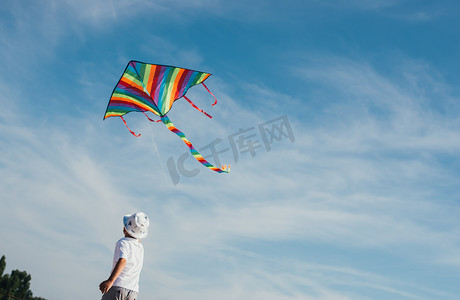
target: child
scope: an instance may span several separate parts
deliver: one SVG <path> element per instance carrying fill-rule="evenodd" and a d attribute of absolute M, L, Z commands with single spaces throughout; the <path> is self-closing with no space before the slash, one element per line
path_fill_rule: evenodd
<path fill-rule="evenodd" d="M 123 221 L 124 226 L 123 231 L 125 237 L 121 239 L 116 243 L 113 260 L 113 267 L 110 277 L 98 286 L 103 294 L 102 300 L 133 300 L 137 299 L 139 290 L 139 278 L 143 263 L 144 251 L 143 246 L 139 240 L 145 238 L 148 233 L 149 220 L 146 214 L 138 212 L 132 215 L 128 215 L 124 216 Z"/>

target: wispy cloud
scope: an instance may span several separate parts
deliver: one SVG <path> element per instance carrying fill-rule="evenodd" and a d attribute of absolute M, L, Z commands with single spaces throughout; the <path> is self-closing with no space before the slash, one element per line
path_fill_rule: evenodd
<path fill-rule="evenodd" d="M 279 299 L 366 299 L 364 289 L 376 290 L 405 299 L 429 299 L 409 282 L 396 282 L 358 266 L 340 270 L 347 261 L 320 267 L 309 265 L 300 270 L 298 266 L 310 260 L 302 255 L 276 265 L 243 241 L 315 246 L 319 245 L 365 252 L 367 257 L 378 259 L 373 251 L 408 260 L 410 264 L 440 267 L 458 264 L 458 212 L 450 203 L 453 196 L 439 192 L 439 186 L 453 187 L 459 176 L 437 162 L 437 157 L 454 153 L 459 148 L 457 114 L 441 114 L 442 110 L 431 109 L 431 100 L 424 97 L 418 86 L 438 86 L 432 77 L 431 85 L 409 84 L 402 88 L 400 82 L 380 73 L 369 64 L 329 57 L 322 62 L 300 70 L 308 81 L 315 80 L 331 93 L 326 96 L 341 101 L 332 101 L 327 109 L 320 112 L 324 121 L 312 125 L 298 117 L 299 110 L 289 116 L 296 139 L 295 143 L 280 143 L 271 151 L 243 157 L 232 173 L 220 176 L 205 172 L 174 187 L 155 153 L 164 158 L 169 153 L 182 153 L 181 142 L 159 126 L 130 119 L 144 135 L 139 139 L 124 139 L 114 132 L 125 128 L 113 122 L 94 125 L 92 113 L 81 119 L 68 118 L 63 127 L 54 127 L 53 122 L 31 126 L 11 100 L 3 112 L 0 130 L 4 150 L 1 158 L 2 194 L 6 195 L 4 209 L 11 212 L 1 220 L 7 225 L 19 221 L 23 226 L 13 237 L 28 241 L 36 248 L 43 247 L 40 240 L 59 245 L 60 253 L 54 253 L 54 262 L 47 267 L 61 278 L 69 278 L 66 270 L 71 266 L 92 270 L 88 278 L 77 282 L 86 285 L 96 282 L 110 264 L 111 246 L 118 236 L 119 219 L 114 217 L 138 209 L 150 212 L 152 220 L 151 237 L 145 241 L 147 250 L 145 282 L 153 278 L 158 281 L 152 290 L 145 286 L 146 293 L 157 293 L 171 299 L 183 297 L 204 298 L 223 293 L 229 298 Z M 208 142 L 210 121 L 195 115 L 175 112 L 178 124 L 194 124 L 187 126 L 198 141 Z M 211 134 L 226 136 L 234 130 L 235 114 L 218 114 Z M 13 263 L 28 255 L 31 259 L 25 262 L 39 278 L 44 270 L 34 265 L 28 249 L 8 254 Z M 237 107 L 240 118 L 265 121 L 260 112 L 243 108 L 229 97 L 230 104 Z M 190 269 L 197 268 L 191 257 L 203 257 L 203 269 L 195 280 L 191 280 Z M 405 74 L 416 82 L 425 76 L 407 69 Z M 220 268 L 215 275 L 211 270 L 216 263 L 231 269 L 224 275 Z M 154 126 L 156 151 L 152 146 L 148 127 Z M 54 289 L 47 282 L 39 279 L 37 283 L 45 291 Z M 263 96 L 269 107 L 284 95 L 278 94 L 273 99 Z M 180 258 L 190 265 L 179 270 L 175 264 Z M 15 93 L 3 86 L 3 94 L 15 100 Z M 257 86 L 243 86 L 252 94 L 257 93 Z M 217 286 L 214 290 L 206 287 L 210 281 Z M 8 242 L 15 243 L 3 230 Z M 44 258 L 51 261 L 53 251 Z M 94 265 L 90 266 L 87 261 L 89 255 Z M 191 108 L 178 103 L 182 110 Z M 251 256 L 257 263 L 247 263 Z M 447 292 L 445 299 L 455 298 Z M 442 293 L 434 289 L 431 294 Z"/>
<path fill-rule="evenodd" d="M 446 155 L 451 156 L 458 148 L 458 118 L 456 113 L 443 114 L 439 106 L 433 109 L 432 97 L 426 98 L 426 93 L 439 92 L 445 101 L 438 103 L 441 107 L 450 103 L 448 90 L 439 91 L 440 82 L 429 76 L 429 84 L 412 84 L 384 75 L 367 63 L 328 57 L 316 66 L 308 65 L 304 70 L 307 81 L 316 80 L 331 92 L 322 96 L 332 100 L 327 110 L 319 112 L 324 119 L 313 129 L 308 121 L 301 123 L 294 117 L 296 140 L 295 144 L 280 144 L 277 150 L 251 158 L 246 158 L 236 167 L 239 176 L 226 179 L 227 195 L 208 187 L 205 192 L 197 190 L 198 181 L 176 187 L 183 196 L 173 199 L 161 209 L 160 218 L 169 228 L 168 232 L 154 233 L 161 240 L 169 240 L 166 244 L 154 246 L 161 260 L 168 261 L 185 254 L 208 257 L 229 247 L 245 248 L 241 241 L 248 240 L 262 243 L 307 243 L 311 245 L 324 244 L 334 248 L 358 249 L 373 257 L 373 251 L 427 266 L 450 269 L 458 263 L 458 233 L 457 210 L 453 204 L 456 196 L 441 192 L 439 186 L 454 187 L 458 181 L 458 174 L 453 170 L 448 170 L 436 160 Z M 262 263 L 253 271 L 245 269 L 240 257 L 225 254 L 224 261 L 231 261 L 240 266 L 234 279 L 238 294 L 229 288 L 226 293 L 233 296 L 244 294 L 253 297 L 271 297 L 266 294 L 255 292 L 259 287 L 276 299 L 316 298 L 337 299 L 359 298 L 355 292 L 362 289 L 374 289 L 402 299 L 429 299 L 441 295 L 447 299 L 454 299 L 455 295 L 437 290 L 420 292 L 421 288 L 409 282 L 396 282 L 382 276 L 361 275 L 353 280 L 345 279 L 335 273 L 330 276 L 335 283 L 310 283 L 309 289 L 296 289 L 296 276 L 290 270 L 270 280 L 269 271 L 265 270 L 267 264 Z M 407 77 L 426 82 L 427 74 L 416 72 L 409 68 L 404 70 Z M 202 289 L 183 294 L 195 297 L 214 294 Z M 348 297 L 339 286 L 354 286 Z M 200 199 L 200 204 L 188 202 L 188 198 Z M 284 285 L 288 293 L 280 292 L 277 287 Z M 310 271 L 300 281 L 314 277 Z M 247 278 L 239 278 L 242 267 Z M 210 177 L 205 178 L 216 183 L 221 181 Z M 245 287 L 244 282 L 250 282 L 251 289 Z M 175 283 L 187 290 L 187 285 Z M 179 242 L 183 247 L 177 248 Z"/>

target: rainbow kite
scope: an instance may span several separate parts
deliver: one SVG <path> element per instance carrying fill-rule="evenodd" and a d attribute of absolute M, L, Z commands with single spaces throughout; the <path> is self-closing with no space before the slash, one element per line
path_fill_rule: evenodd
<path fill-rule="evenodd" d="M 201 83 L 210 94 L 215 98 L 203 82 L 212 74 L 177 67 L 151 64 L 144 63 L 136 61 L 130 61 L 116 86 L 113 91 L 104 116 L 104 120 L 109 117 L 120 117 L 128 129 L 135 136 L 139 138 L 140 134 L 135 134 L 128 126 L 122 116 L 133 111 L 142 112 L 151 122 L 163 122 L 167 127 L 171 131 L 177 135 L 185 142 L 193 156 L 202 164 L 210 169 L 220 173 L 224 172 L 229 173 L 229 167 L 225 166 L 218 168 L 214 166 L 204 159 L 202 155 L 197 151 L 182 132 L 174 126 L 166 114 L 169 112 L 174 102 L 182 97 L 188 101 L 192 106 L 211 118 L 212 117 L 200 109 L 188 99 L 185 95 L 188 89 L 193 86 Z M 149 111 L 160 117 L 160 120 L 155 121 L 148 117 L 146 112 Z M 217 100 L 212 104 L 216 105 Z"/>

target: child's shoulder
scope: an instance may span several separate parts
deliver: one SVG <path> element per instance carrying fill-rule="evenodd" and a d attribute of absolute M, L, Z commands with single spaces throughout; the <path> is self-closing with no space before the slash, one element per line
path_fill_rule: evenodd
<path fill-rule="evenodd" d="M 140 244 L 142 243 L 138 240 L 130 237 L 124 237 L 120 238 L 117 242 L 117 244 Z"/>

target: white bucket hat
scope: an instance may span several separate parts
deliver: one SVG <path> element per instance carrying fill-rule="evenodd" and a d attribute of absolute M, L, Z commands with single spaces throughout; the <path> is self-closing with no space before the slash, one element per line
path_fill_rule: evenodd
<path fill-rule="evenodd" d="M 123 217 L 123 221 L 124 227 L 130 236 L 139 239 L 145 238 L 148 234 L 149 220 L 146 214 L 142 212 L 137 212 L 137 213 L 130 215 L 126 215 Z"/>

